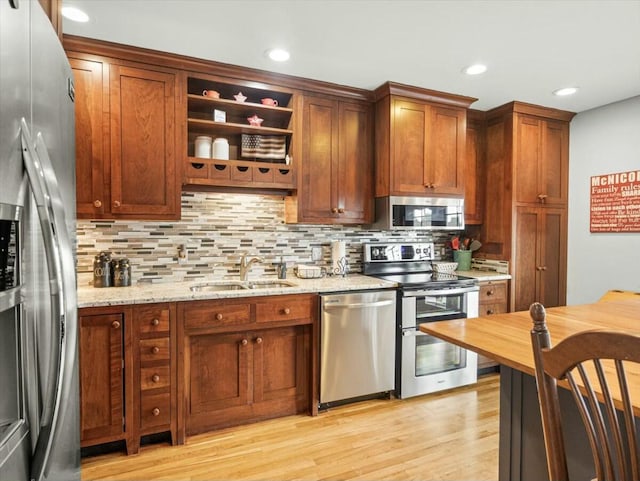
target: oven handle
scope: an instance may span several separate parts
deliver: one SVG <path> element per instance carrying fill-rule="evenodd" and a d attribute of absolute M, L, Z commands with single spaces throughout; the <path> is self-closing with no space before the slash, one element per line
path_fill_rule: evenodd
<path fill-rule="evenodd" d="M 450 295 L 454 295 L 480 291 L 479 290 L 479 286 L 473 286 L 469 287 L 433 290 L 431 289 L 420 290 L 410 291 L 403 291 L 403 297 L 412 297 L 431 296 Z"/>
<path fill-rule="evenodd" d="M 402 336 L 405 337 L 429 336 L 429 334 L 423 332 L 418 329 L 406 329 L 402 331 Z"/>

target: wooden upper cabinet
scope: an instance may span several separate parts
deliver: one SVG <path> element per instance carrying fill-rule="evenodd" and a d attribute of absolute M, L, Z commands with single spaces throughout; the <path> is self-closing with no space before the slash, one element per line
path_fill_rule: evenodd
<path fill-rule="evenodd" d="M 370 105 L 364 102 L 351 102 L 329 97 L 305 96 L 303 100 L 302 119 L 302 158 L 300 164 L 300 184 L 297 198 L 288 199 L 288 221 L 315 223 L 361 224 L 371 222 L 373 212 L 372 110 Z M 291 205 L 297 202 L 293 209 L 297 215 L 291 215 Z"/>
<path fill-rule="evenodd" d="M 176 171 L 175 125 L 176 115 L 176 75 L 172 73 L 112 64 L 110 71 L 110 124 L 111 156 L 111 210 L 115 214 L 154 216 L 166 218 L 179 217 L 179 198 Z"/>
<path fill-rule="evenodd" d="M 54 30 L 60 39 L 62 39 L 63 31 L 63 20 L 61 10 L 62 4 L 62 0 L 38 0 L 45 13 L 50 20 Z"/>
<path fill-rule="evenodd" d="M 389 82 L 376 90 L 376 197 L 391 195 L 425 196 L 429 195 L 462 196 L 465 190 L 465 183 L 466 109 L 475 99 L 401 85 Z"/>
<path fill-rule="evenodd" d="M 486 132 L 484 114 L 483 112 L 469 110 L 467 114 L 466 147 L 465 152 L 465 224 L 482 224 L 484 216 L 485 182 L 486 175 L 485 152 L 485 138 Z"/>
<path fill-rule="evenodd" d="M 105 70 L 108 75 L 108 67 L 101 62 L 85 60 L 76 58 L 68 58 L 74 75 L 75 98 L 76 146 L 76 191 L 77 213 L 78 218 L 95 218 L 105 214 L 105 202 L 108 209 L 109 186 L 105 184 L 105 175 L 108 171 L 107 157 L 108 153 L 108 126 L 103 113 L 108 102 L 108 91 L 107 84 L 104 80 Z"/>
<path fill-rule="evenodd" d="M 514 158 L 515 183 L 516 203 L 566 205 L 568 196 L 568 146 L 569 124 L 565 122 L 544 119 L 528 115 L 518 114 L 516 118 L 516 148 Z"/>

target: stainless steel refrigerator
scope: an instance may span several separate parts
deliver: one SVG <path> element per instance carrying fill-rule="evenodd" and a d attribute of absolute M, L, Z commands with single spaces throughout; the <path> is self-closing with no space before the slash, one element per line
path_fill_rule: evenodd
<path fill-rule="evenodd" d="M 75 183 L 74 112 L 72 73 L 59 40 L 37 0 L 0 0 L 0 479 L 9 481 L 36 480 L 80 480 L 79 401 L 77 355 L 77 314 L 75 264 Z"/>

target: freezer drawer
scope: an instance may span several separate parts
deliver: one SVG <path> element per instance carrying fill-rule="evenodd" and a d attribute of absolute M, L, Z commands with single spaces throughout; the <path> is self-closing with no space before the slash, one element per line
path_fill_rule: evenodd
<path fill-rule="evenodd" d="M 321 295 L 320 353 L 320 404 L 349 399 L 393 390 L 395 378 L 395 335 L 396 313 L 396 291 L 392 290 L 353 293 Z"/>

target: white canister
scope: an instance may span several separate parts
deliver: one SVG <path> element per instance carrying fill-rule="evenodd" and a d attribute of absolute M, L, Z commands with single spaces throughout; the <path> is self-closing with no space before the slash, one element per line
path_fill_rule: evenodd
<path fill-rule="evenodd" d="M 208 136 L 198 136 L 195 140 L 195 157 L 204 158 L 211 158 L 212 142 L 212 138 Z"/>
<path fill-rule="evenodd" d="M 344 268 L 346 261 L 346 245 L 345 241 L 335 240 L 331 242 L 331 257 L 333 273 L 336 274 L 345 274 Z"/>
<path fill-rule="evenodd" d="M 213 150 L 212 157 L 216 159 L 229 160 L 229 144 L 227 139 L 219 137 L 214 140 L 213 145 Z"/>

